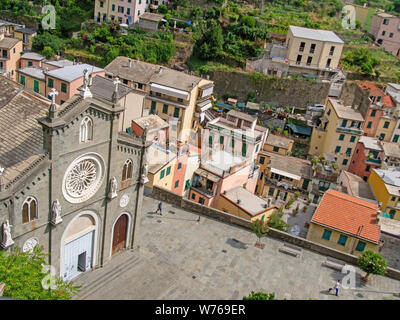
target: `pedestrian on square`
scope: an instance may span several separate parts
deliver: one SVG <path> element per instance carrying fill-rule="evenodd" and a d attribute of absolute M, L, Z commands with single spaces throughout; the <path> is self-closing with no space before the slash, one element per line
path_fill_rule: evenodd
<path fill-rule="evenodd" d="M 158 207 L 156 211 L 156 214 L 160 213 L 161 217 L 162 215 L 162 202 L 159 202 Z"/>
<path fill-rule="evenodd" d="M 335 283 L 334 287 L 329 288 L 328 292 L 329 292 L 333 289 L 335 289 L 335 295 L 338 296 L 338 291 L 341 284 L 341 281 L 339 280 L 337 280 L 336 285 Z"/>

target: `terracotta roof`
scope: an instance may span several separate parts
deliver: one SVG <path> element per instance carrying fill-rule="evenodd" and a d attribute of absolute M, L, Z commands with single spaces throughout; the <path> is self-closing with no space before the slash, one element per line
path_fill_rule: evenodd
<path fill-rule="evenodd" d="M 380 228 L 377 223 L 378 205 L 331 189 L 324 194 L 320 204 L 314 214 L 311 222 L 325 226 L 353 236 L 367 240 L 371 242 L 378 243 L 380 238 Z"/>
<path fill-rule="evenodd" d="M 364 90 L 368 90 L 369 96 L 381 96 L 383 97 L 382 104 L 389 107 L 395 107 L 395 105 L 392 99 L 389 95 L 385 95 L 384 91 L 377 86 L 376 85 L 376 84 L 370 81 L 365 81 L 363 82 L 358 84 L 359 87 Z"/>
<path fill-rule="evenodd" d="M 22 41 L 18 39 L 12 38 L 4 38 L 4 39 L 0 41 L 0 48 L 5 48 L 10 49 L 12 48 L 20 42 L 22 43 Z"/>

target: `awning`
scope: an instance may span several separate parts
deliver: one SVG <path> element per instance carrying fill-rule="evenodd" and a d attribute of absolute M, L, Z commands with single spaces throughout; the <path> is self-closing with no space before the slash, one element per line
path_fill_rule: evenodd
<path fill-rule="evenodd" d="M 306 135 L 307 136 L 311 136 L 311 128 L 307 127 L 299 126 L 292 124 L 288 124 L 287 126 L 296 134 Z"/>
<path fill-rule="evenodd" d="M 153 83 L 151 83 L 150 86 L 151 86 L 150 90 L 156 92 L 164 94 L 178 98 L 184 99 L 185 100 L 189 100 L 189 93 L 185 91 L 169 87 Z"/>
<path fill-rule="evenodd" d="M 197 105 L 200 109 L 203 112 L 211 108 L 212 106 L 211 100 L 206 100 L 204 101 L 197 104 Z"/>
<path fill-rule="evenodd" d="M 231 110 L 233 107 L 229 104 L 218 101 L 215 103 L 215 107 L 216 106 L 221 109 L 227 109 Z"/>
<path fill-rule="evenodd" d="M 301 178 L 302 177 L 294 174 L 288 173 L 284 171 L 278 170 L 280 169 L 271 168 L 271 172 L 279 175 L 283 176 L 299 181 Z"/>

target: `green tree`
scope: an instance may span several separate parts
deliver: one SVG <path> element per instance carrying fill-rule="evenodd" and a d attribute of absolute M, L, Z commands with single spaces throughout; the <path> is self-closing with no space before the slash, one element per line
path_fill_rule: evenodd
<path fill-rule="evenodd" d="M 0 251 L 0 282 L 5 283 L 6 287 L 3 295 L 6 297 L 25 300 L 70 300 L 73 295 L 77 293 L 80 287 L 74 286 L 71 282 L 67 283 L 54 276 L 56 289 L 45 289 L 42 284 L 42 280 L 47 276 L 43 271 L 43 266 L 47 264 L 45 260 L 47 255 L 43 253 L 42 248 L 35 247 L 32 253 L 28 252 L 22 252 L 21 248 L 16 248 L 14 252 L 10 253 L 5 251 Z"/>
<path fill-rule="evenodd" d="M 42 51 L 42 53 L 47 59 L 51 59 L 55 54 L 54 50 L 50 47 L 49 46 L 45 46 Z"/>
<path fill-rule="evenodd" d="M 247 296 L 243 297 L 243 300 L 275 300 L 275 294 L 273 293 L 255 292 L 253 291 Z"/>
<path fill-rule="evenodd" d="M 269 231 L 268 225 L 263 221 L 259 219 L 255 221 L 254 221 L 251 226 L 253 231 L 257 237 L 257 241 L 256 244 L 260 244 L 261 242 L 261 238 L 267 236 L 267 235 Z"/>
<path fill-rule="evenodd" d="M 369 249 L 370 250 L 367 250 L 358 258 L 357 263 L 361 270 L 362 270 L 367 273 L 366 274 L 363 278 L 367 282 L 370 274 L 377 275 L 385 275 L 387 271 L 387 260 L 384 259 L 380 254 L 373 251 Z"/>
<path fill-rule="evenodd" d="M 269 227 L 275 229 L 286 232 L 288 230 L 289 226 L 287 223 L 282 220 L 283 212 L 283 207 L 280 207 L 278 211 L 270 216 L 267 223 Z"/>

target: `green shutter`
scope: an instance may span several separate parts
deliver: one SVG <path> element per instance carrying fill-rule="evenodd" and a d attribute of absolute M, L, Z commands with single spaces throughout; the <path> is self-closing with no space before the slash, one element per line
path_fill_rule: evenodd
<path fill-rule="evenodd" d="M 53 79 L 49 78 L 48 81 L 48 86 L 49 88 L 53 88 L 54 84 L 54 83 Z"/>
<path fill-rule="evenodd" d="M 210 135 L 209 138 L 209 146 L 212 147 L 213 141 L 213 136 Z"/>
<path fill-rule="evenodd" d="M 175 106 L 174 113 L 174 117 L 178 118 L 179 117 L 180 109 L 176 107 Z"/>
<path fill-rule="evenodd" d="M 151 103 L 151 108 L 150 112 L 151 114 L 155 114 L 156 112 L 156 103 L 157 102 L 153 101 Z"/>
<path fill-rule="evenodd" d="M 169 175 L 171 171 L 171 167 L 168 167 L 166 173 L 167 177 Z"/>
<path fill-rule="evenodd" d="M 20 84 L 25 85 L 25 76 L 21 75 L 20 78 Z"/>
<path fill-rule="evenodd" d="M 247 153 L 247 145 L 248 144 L 244 143 L 242 145 L 242 156 L 244 156 L 245 157 Z"/>
<path fill-rule="evenodd" d="M 364 251 L 365 247 L 366 247 L 366 243 L 361 241 L 358 241 L 358 243 L 356 247 L 356 251 L 360 251 L 360 252 Z"/>
<path fill-rule="evenodd" d="M 37 93 L 39 93 L 39 82 L 36 80 L 34 80 L 34 91 Z"/>
<path fill-rule="evenodd" d="M 161 179 L 164 177 L 165 173 L 165 169 L 161 171 L 160 178 Z"/>
<path fill-rule="evenodd" d="M 330 240 L 330 239 L 332 232 L 330 230 L 324 229 L 324 234 L 323 232 L 322 238 L 326 240 Z"/>
<path fill-rule="evenodd" d="M 343 247 L 346 243 L 348 237 L 343 235 L 340 235 L 338 242 L 338 244 L 343 245 Z"/>
<path fill-rule="evenodd" d="M 168 106 L 169 105 L 165 104 L 163 106 L 163 111 L 161 111 L 165 114 L 168 114 Z"/>
<path fill-rule="evenodd" d="M 224 143 L 224 136 L 220 136 L 220 144 L 223 145 Z"/>
<path fill-rule="evenodd" d="M 259 163 L 262 164 L 266 163 L 265 162 L 265 157 L 260 157 Z"/>
<path fill-rule="evenodd" d="M 345 136 L 346 135 L 342 134 L 339 136 L 339 141 L 343 141 Z"/>
<path fill-rule="evenodd" d="M 356 136 L 351 136 L 350 141 L 351 142 L 355 142 L 356 138 Z"/>
<path fill-rule="evenodd" d="M 67 87 L 66 83 L 61 83 L 61 92 L 62 92 L 66 93 L 67 91 Z"/>

